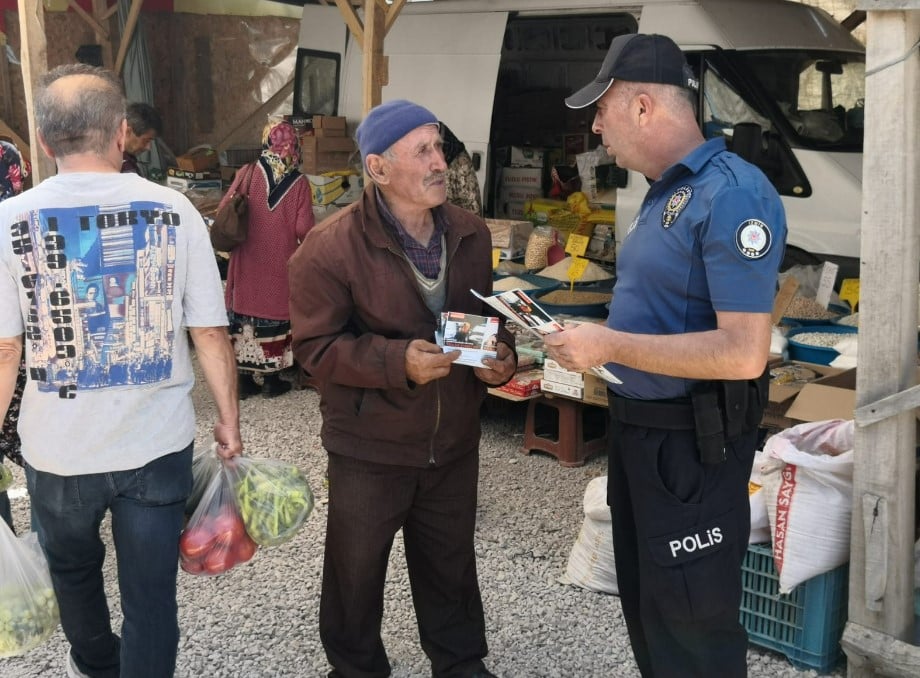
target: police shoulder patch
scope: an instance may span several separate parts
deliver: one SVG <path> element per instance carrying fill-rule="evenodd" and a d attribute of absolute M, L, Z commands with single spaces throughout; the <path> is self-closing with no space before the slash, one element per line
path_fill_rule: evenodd
<path fill-rule="evenodd" d="M 663 211 L 662 218 L 662 225 L 666 230 L 675 222 L 680 213 L 688 204 L 693 193 L 692 186 L 685 185 L 675 190 L 668 200 Z"/>
<path fill-rule="evenodd" d="M 741 223 L 735 233 L 735 243 L 738 250 L 746 259 L 759 259 L 766 255 L 770 250 L 772 243 L 772 237 L 769 227 L 763 222 L 757 219 L 748 219 Z"/>

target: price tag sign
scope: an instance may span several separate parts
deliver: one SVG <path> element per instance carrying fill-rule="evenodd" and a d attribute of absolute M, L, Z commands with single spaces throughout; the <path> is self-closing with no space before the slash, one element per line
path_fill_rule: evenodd
<path fill-rule="evenodd" d="M 580 257 L 584 255 L 587 249 L 590 239 L 588 236 L 573 234 L 569 234 L 566 244 L 565 252 L 572 255 L 574 257 Z M 581 272 L 583 273 L 584 269 L 582 267 Z"/>
<path fill-rule="evenodd" d="M 493 270 L 497 269 L 500 261 L 501 251 L 499 248 L 492 248 L 492 268 Z"/>
<path fill-rule="evenodd" d="M 842 280 L 839 295 L 838 296 L 849 304 L 851 311 L 855 310 L 859 302 L 860 284 L 859 279 L 850 278 Z"/>
<path fill-rule="evenodd" d="M 825 262 L 822 268 L 819 282 L 815 298 L 816 302 L 826 309 L 829 304 L 831 295 L 836 279 L 839 267 L 838 265 L 830 262 Z"/>
<path fill-rule="evenodd" d="M 567 272 L 567 276 L 572 284 L 576 281 L 580 279 L 583 275 L 589 262 L 587 259 L 577 256 L 573 256 L 572 261 Z"/>

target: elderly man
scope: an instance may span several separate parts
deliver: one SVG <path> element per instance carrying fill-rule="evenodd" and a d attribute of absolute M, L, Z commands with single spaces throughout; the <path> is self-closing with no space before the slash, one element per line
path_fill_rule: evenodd
<path fill-rule="evenodd" d="M 45 153 L 56 161 L 58 173 L 25 193 L 0 203 L 0 411 L 5 412 L 12 397 L 24 339 L 28 379 L 22 400 L 19 427 L 35 526 L 49 565 L 64 632 L 71 646 L 67 661 L 67 676 L 166 678 L 174 674 L 179 636 L 176 593 L 178 546 L 186 498 L 192 485 L 191 460 L 197 424 L 190 394 L 194 380 L 188 333 L 220 415 L 213 432 L 221 457 L 241 454 L 235 360 L 227 332 L 221 285 L 205 225 L 194 207 L 178 192 L 119 171 L 126 137 L 125 104 L 119 80 L 108 71 L 81 64 L 56 68 L 44 77 L 35 100 L 38 140 Z M 111 518 L 124 620 L 120 637 L 112 630 L 101 570 L 106 552 L 98 530 L 108 511 Z M 104 295 L 116 288 L 118 312 L 106 315 L 103 328 L 89 329 L 95 304 L 81 302 L 93 286 Z"/>
<path fill-rule="evenodd" d="M 395 535 L 401 528 L 421 642 L 437 678 L 491 676 L 482 662 L 488 651 L 473 545 L 478 481 L 479 410 L 488 385 L 500 385 L 512 377 L 516 364 L 513 337 L 502 327 L 495 359 L 485 359 L 483 369 L 453 365 L 460 351 L 443 352 L 433 340 L 442 310 L 491 315 L 470 290 L 491 293 L 491 237 L 482 219 L 446 202 L 445 164 L 437 118 L 427 109 L 402 99 L 373 108 L 358 128 L 357 139 L 370 183 L 359 200 L 312 229 L 289 263 L 291 317 L 295 355 L 300 365 L 318 381 L 323 419 L 322 440 L 328 454 L 329 503 L 320 617 L 321 638 L 335 677 L 366 678 L 390 676 L 390 666 L 380 635 L 387 561 Z"/>
<path fill-rule="evenodd" d="M 617 258 L 617 280 L 607 325 L 585 324 L 544 338 L 550 356 L 571 370 L 606 364 L 624 383 L 610 386 L 609 485 L 617 574 L 624 613 L 635 657 L 643 677 L 746 676 L 746 635 L 739 622 L 741 562 L 746 551 L 750 525 L 747 487 L 766 390 L 763 378 L 770 345 L 772 303 L 786 235 L 785 215 L 777 193 L 761 171 L 726 150 L 723 139 L 704 140 L 694 114 L 698 83 L 678 47 L 665 36 L 631 34 L 614 38 L 596 79 L 565 101 L 572 109 L 598 104 L 593 127 L 619 165 L 641 172 L 652 182 L 640 211 L 629 229 Z"/>

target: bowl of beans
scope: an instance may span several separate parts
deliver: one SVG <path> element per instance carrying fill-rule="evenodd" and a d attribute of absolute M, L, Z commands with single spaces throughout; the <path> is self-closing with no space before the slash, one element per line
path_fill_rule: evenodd
<path fill-rule="evenodd" d="M 857 334 L 857 327 L 844 325 L 832 325 L 808 325 L 792 329 L 787 332 L 789 359 L 823 365 L 828 365 L 841 354 L 833 347 L 848 335 Z"/>
<path fill-rule="evenodd" d="M 832 325 L 838 319 L 850 313 L 849 307 L 830 304 L 826 309 L 815 300 L 809 297 L 795 296 L 785 311 L 782 321 L 784 325 L 788 321 L 792 321 L 804 326 L 813 325 Z"/>

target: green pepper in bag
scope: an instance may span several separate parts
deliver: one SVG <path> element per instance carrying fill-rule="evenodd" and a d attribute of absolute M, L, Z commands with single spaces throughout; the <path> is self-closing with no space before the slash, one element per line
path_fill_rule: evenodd
<path fill-rule="evenodd" d="M 314 505 L 314 497 L 304 474 L 296 465 L 273 460 L 236 457 L 227 464 L 227 472 L 231 475 L 238 509 L 249 536 L 260 546 L 275 546 L 291 540 L 310 514 Z"/>

